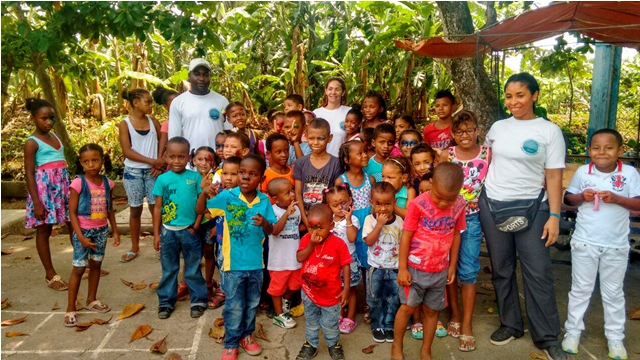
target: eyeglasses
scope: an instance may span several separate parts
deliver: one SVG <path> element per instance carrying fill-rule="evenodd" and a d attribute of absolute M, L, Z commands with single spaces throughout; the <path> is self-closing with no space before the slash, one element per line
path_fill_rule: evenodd
<path fill-rule="evenodd" d="M 418 143 L 418 141 L 414 140 L 409 140 L 411 141 L 406 140 L 402 140 L 400 144 L 401 144 L 401 147 L 413 147 L 417 145 Z"/>
<path fill-rule="evenodd" d="M 224 143 L 216 143 L 215 147 L 217 148 L 215 149 L 223 149 L 224 147 Z"/>
<path fill-rule="evenodd" d="M 466 133 L 466 134 L 470 136 L 474 134 L 476 132 L 477 128 L 473 127 L 475 128 L 471 128 L 464 130 L 458 130 L 454 132 L 454 135 L 457 136 L 461 136 Z"/>

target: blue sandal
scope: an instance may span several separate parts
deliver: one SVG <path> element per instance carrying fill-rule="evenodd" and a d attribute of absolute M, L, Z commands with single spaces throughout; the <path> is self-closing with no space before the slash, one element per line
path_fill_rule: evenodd
<path fill-rule="evenodd" d="M 131 251 L 128 251 L 118 260 L 123 263 L 127 263 L 133 260 L 138 257 L 140 253 L 135 253 Z"/>

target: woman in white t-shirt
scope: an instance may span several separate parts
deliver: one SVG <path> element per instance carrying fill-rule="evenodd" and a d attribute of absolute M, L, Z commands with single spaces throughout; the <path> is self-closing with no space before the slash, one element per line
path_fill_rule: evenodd
<path fill-rule="evenodd" d="M 520 308 L 518 287 L 515 272 L 517 255 L 521 264 L 526 312 L 531 337 L 535 345 L 546 353 L 549 359 L 567 359 L 558 339 L 560 326 L 554 287 L 549 248 L 558 238 L 562 190 L 562 172 L 565 166 L 565 146 L 561 130 L 556 124 L 535 115 L 535 104 L 539 95 L 539 86 L 535 78 L 526 73 L 510 76 L 505 86 L 505 105 L 513 117 L 495 122 L 487 134 L 485 144 L 492 148 L 492 158 L 486 179 L 485 190 L 480 199 L 480 217 L 488 248 L 492 267 L 492 280 L 495 290 L 501 323 L 501 327 L 491 335 L 491 344 L 503 345 L 524 335 L 524 325 Z M 528 221 L 530 227 L 512 233 L 509 226 L 497 227 L 496 214 L 494 200 L 504 202 L 537 199 L 534 203 L 539 204 L 538 210 Z M 490 211 L 489 202 L 494 205 Z M 543 186 L 547 191 L 543 196 Z M 514 227 L 521 225 L 514 223 Z"/>
<path fill-rule="evenodd" d="M 333 138 L 327 146 L 327 152 L 335 157 L 339 157 L 339 148 L 345 140 L 346 134 L 344 128 L 344 124 L 346 116 L 351 107 L 345 106 L 347 96 L 346 85 L 343 79 L 339 77 L 330 77 L 325 84 L 325 91 L 322 100 L 321 107 L 313 111 L 317 117 L 322 118 L 328 121 L 330 125 Z"/>

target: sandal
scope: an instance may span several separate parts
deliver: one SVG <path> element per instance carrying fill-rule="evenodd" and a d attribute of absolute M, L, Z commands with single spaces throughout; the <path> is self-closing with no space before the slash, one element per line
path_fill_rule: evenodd
<path fill-rule="evenodd" d="M 459 350 L 464 352 L 468 352 L 472 351 L 476 349 L 475 345 L 476 345 L 475 337 L 474 337 L 470 335 L 460 335 L 458 348 Z"/>
<path fill-rule="evenodd" d="M 411 326 L 411 334 L 412 338 L 419 340 L 422 340 L 423 338 L 423 324 L 421 323 L 416 323 Z"/>
<path fill-rule="evenodd" d="M 450 322 L 447 329 L 448 333 L 454 338 L 458 338 L 460 337 L 460 333 L 461 323 L 457 322 Z"/>
<path fill-rule="evenodd" d="M 138 257 L 140 253 L 139 252 L 135 253 L 131 251 L 128 251 L 118 260 L 123 263 L 127 263 L 133 260 Z"/>
<path fill-rule="evenodd" d="M 63 291 L 68 290 L 68 286 L 57 273 L 53 278 L 49 280 L 45 277 L 45 281 L 46 281 L 49 287 L 57 291 Z M 53 284 L 58 284 L 57 287 Z"/>
<path fill-rule="evenodd" d="M 339 326 L 340 333 L 344 334 L 348 334 L 352 333 L 357 325 L 358 324 L 354 321 L 350 319 L 345 317 L 340 321 Z"/>
<path fill-rule="evenodd" d="M 65 314 L 63 322 L 65 327 L 74 327 L 77 325 L 78 321 L 78 320 L 76 312 L 67 312 Z"/>
<path fill-rule="evenodd" d="M 106 276 L 110 274 L 110 271 L 105 269 L 101 269 L 100 274 L 101 277 Z M 87 279 L 89 275 L 89 269 L 87 268 L 84 273 L 82 277 L 82 279 Z"/>
<path fill-rule="evenodd" d="M 110 311 L 110 307 L 107 305 L 101 303 L 100 300 L 95 300 L 89 304 L 84 307 L 84 309 L 89 311 L 101 313 L 105 313 Z"/>
<path fill-rule="evenodd" d="M 188 287 L 185 283 L 181 283 L 178 285 L 177 294 L 177 300 L 180 301 L 186 300 L 186 299 L 190 297 L 190 293 L 189 292 Z"/>
<path fill-rule="evenodd" d="M 364 322 L 367 324 L 371 324 L 370 309 L 371 308 L 367 305 L 365 305 L 364 308 Z"/>
<path fill-rule="evenodd" d="M 220 289 L 217 289 L 215 293 L 211 300 L 207 304 L 209 309 L 216 309 L 220 307 L 225 304 L 226 296 L 224 292 Z"/>
<path fill-rule="evenodd" d="M 435 333 L 436 337 L 440 338 L 445 337 L 449 334 L 448 333 L 447 329 L 445 329 L 442 323 L 443 322 L 438 321 Z"/>

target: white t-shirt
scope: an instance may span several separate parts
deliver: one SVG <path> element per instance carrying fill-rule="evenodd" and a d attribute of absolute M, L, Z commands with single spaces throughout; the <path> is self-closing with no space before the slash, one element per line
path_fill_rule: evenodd
<path fill-rule="evenodd" d="M 384 225 L 380 232 L 379 238 L 373 245 L 368 247 L 368 264 L 374 268 L 387 269 L 398 269 L 398 258 L 400 247 L 400 243 L 404 219 L 396 215 L 393 223 L 388 225 Z M 362 235 L 363 239 L 371 233 L 378 222 L 373 215 L 367 215 L 364 222 Z"/>
<path fill-rule="evenodd" d="M 538 118 L 531 120 L 517 120 L 512 117 L 494 123 L 486 136 L 485 145 L 492 149 L 492 157 L 485 183 L 485 189 L 487 197 L 495 200 L 506 201 L 524 199 L 534 199 L 538 197 L 545 181 L 545 169 L 565 169 L 565 145 L 561 130 L 556 124 L 542 118 Z"/>
<path fill-rule="evenodd" d="M 355 242 L 349 242 L 347 235 L 347 222 L 346 218 L 340 221 L 336 222 L 334 220 L 334 227 L 332 231 L 335 236 L 340 238 L 344 241 L 348 248 L 350 254 L 355 253 L 356 249 Z M 354 215 L 352 215 L 351 220 L 353 226 L 358 230 L 359 230 L 361 226 L 358 218 Z"/>
<path fill-rule="evenodd" d="M 572 238 L 597 246 L 612 248 L 629 248 L 628 236 L 630 231 L 629 226 L 629 210 L 619 205 L 599 201 L 599 210 L 593 210 L 594 202 L 583 202 L 579 207 L 575 230 Z M 627 198 L 640 197 L 640 177 L 635 169 L 631 166 L 619 164 L 615 171 L 611 173 L 602 173 L 592 164 L 580 166 L 574 174 L 566 192 L 573 194 L 579 194 L 588 189 L 599 191 L 609 191 L 617 195 Z"/>
<path fill-rule="evenodd" d="M 338 157 L 339 155 L 339 147 L 345 142 L 346 134 L 344 128 L 344 124 L 347 114 L 352 108 L 343 105 L 338 108 L 333 110 L 329 110 L 323 107 L 317 109 L 313 111 L 317 117 L 322 118 L 328 121 L 330 125 L 333 138 L 327 147 L 327 152 L 332 155 Z"/>
<path fill-rule="evenodd" d="M 202 146 L 208 146 L 215 149 L 215 138 L 218 133 L 223 130 L 233 128 L 226 120 L 222 112 L 230 102 L 225 97 L 218 93 L 211 91 L 205 95 L 196 95 L 187 91 L 175 98 L 171 104 L 169 119 L 168 139 L 179 135 L 185 138 L 190 142 L 191 149 L 196 149 Z"/>
<path fill-rule="evenodd" d="M 301 214 L 299 209 L 296 205 L 296 210 L 293 214 L 289 216 L 282 231 L 277 236 L 273 235 L 269 235 L 269 255 L 267 269 L 273 271 L 296 270 L 301 268 L 301 264 L 297 261 L 296 256 L 300 241 L 299 225 L 301 220 Z M 286 209 L 283 209 L 275 204 L 272 207 L 278 221 L 286 213 Z"/>

